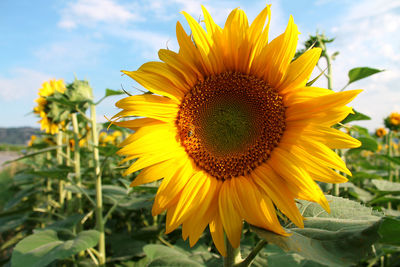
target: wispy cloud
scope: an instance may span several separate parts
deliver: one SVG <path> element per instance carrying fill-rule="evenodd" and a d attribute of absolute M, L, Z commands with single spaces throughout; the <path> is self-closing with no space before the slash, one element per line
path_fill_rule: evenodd
<path fill-rule="evenodd" d="M 69 2 L 61 12 L 61 19 L 58 24 L 60 27 L 70 29 L 75 28 L 79 25 L 90 26 L 95 26 L 99 23 L 111 23 L 116 24 L 125 23 L 131 21 L 144 20 L 135 10 L 137 9 L 132 4 L 128 5 L 120 5 L 117 1 L 109 0 L 77 0 L 73 2 Z"/>
<path fill-rule="evenodd" d="M 39 88 L 43 82 L 52 78 L 49 74 L 43 73 L 35 70 L 23 68 L 17 68 L 10 71 L 10 75 L 6 76 L 2 75 L 0 77 L 0 95 L 2 100 L 9 102 L 25 98 L 35 99 Z"/>
<path fill-rule="evenodd" d="M 400 35 L 396 33 L 400 32 L 400 2 L 387 0 L 369 0 L 365 1 L 352 2 L 345 13 L 339 19 L 340 23 L 331 30 L 337 37 L 330 51 L 339 50 L 340 54 L 334 62 L 334 72 L 333 72 L 336 89 L 339 89 L 345 85 L 348 79 L 347 74 L 348 70 L 355 67 L 366 66 L 381 69 L 385 69 L 386 71 L 351 85 L 348 89 L 359 88 L 366 89 L 353 102 L 354 108 L 370 116 L 373 120 L 359 123 L 371 129 L 382 125 L 382 119 L 394 110 L 400 111 L 400 68 L 398 63 L 400 60 Z"/>
<path fill-rule="evenodd" d="M 98 42 L 91 38 L 86 37 L 82 38 L 74 37 L 63 40 L 61 39 L 51 42 L 45 44 L 34 52 L 38 62 L 43 68 L 50 72 L 69 71 L 76 70 L 90 66 L 94 66 L 101 62 L 101 54 L 107 50 L 107 44 L 103 42 Z"/>

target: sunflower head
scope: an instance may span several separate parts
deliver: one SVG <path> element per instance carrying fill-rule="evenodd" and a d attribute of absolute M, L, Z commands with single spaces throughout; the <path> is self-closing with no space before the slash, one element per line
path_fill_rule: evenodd
<path fill-rule="evenodd" d="M 38 114 L 41 118 L 40 122 L 41 126 L 41 130 L 43 130 L 47 133 L 54 134 L 58 132 L 60 127 L 64 125 L 65 118 L 60 117 L 61 111 L 58 104 L 56 102 L 52 101 L 52 97 L 56 97 L 57 95 L 61 95 L 65 93 L 66 88 L 63 80 L 51 80 L 48 82 L 44 82 L 38 93 L 39 97 L 34 101 L 38 104 L 34 109 L 34 113 Z"/>
<path fill-rule="evenodd" d="M 376 128 L 375 135 L 378 137 L 384 137 L 387 133 L 386 129 L 384 128 L 378 128 L 377 130 Z"/>
<path fill-rule="evenodd" d="M 345 118 L 353 109 L 346 106 L 361 90 L 335 93 L 328 89 L 305 86 L 321 54 L 321 48 L 311 48 L 294 60 L 299 32 L 291 16 L 286 31 L 272 41 L 268 39 L 270 19 L 270 7 L 266 6 L 250 25 L 243 10 L 236 9 L 231 12 L 223 28 L 215 24 L 207 10 L 203 7 L 205 30 L 194 18 L 182 11 L 191 29 L 191 35 L 187 34 L 178 21 L 176 28 L 177 39 L 180 47 L 179 52 L 163 49 L 159 51 L 160 62 L 148 62 L 135 71 L 122 71 L 127 75 L 149 90 L 152 94 L 130 96 L 117 102 L 116 106 L 123 109 L 112 118 L 116 120 L 125 117 L 134 117 L 129 120 L 114 122 L 118 125 L 136 131 L 124 141 L 119 154 L 127 156 L 124 160 L 137 159 L 124 173 L 128 174 L 142 170 L 131 185 L 134 186 L 163 179 L 155 198 L 152 211 L 155 215 L 167 210 L 166 233 L 182 225 L 183 239 L 189 238 L 191 247 L 195 244 L 204 230 L 208 226 L 217 249 L 225 256 L 224 231 L 231 244 L 235 247 L 239 246 L 243 221 L 283 235 L 287 235 L 276 216 L 275 206 L 299 227 L 303 227 L 303 219 L 295 204 L 295 199 L 303 199 L 319 203 L 329 212 L 329 205 L 323 193 L 315 181 L 334 183 L 346 182 L 346 178 L 337 173 L 334 169 L 350 174 L 344 163 L 331 149 L 358 147 L 360 142 L 344 133 L 331 127 Z"/>
<path fill-rule="evenodd" d="M 37 137 L 36 135 L 31 135 L 29 142 L 28 140 L 28 145 L 29 147 L 33 146 L 34 142 L 36 141 Z"/>
<path fill-rule="evenodd" d="M 384 121 L 385 127 L 391 130 L 395 131 L 399 131 L 400 129 L 400 113 L 396 112 L 394 112 L 384 119 Z"/>

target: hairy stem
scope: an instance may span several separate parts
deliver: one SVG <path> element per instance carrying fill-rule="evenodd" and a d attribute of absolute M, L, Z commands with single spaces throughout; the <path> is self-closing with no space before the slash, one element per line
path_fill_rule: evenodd
<path fill-rule="evenodd" d="M 104 226 L 103 214 L 102 191 L 102 181 L 100 165 L 98 145 L 99 141 L 98 140 L 98 135 L 96 121 L 96 107 L 94 104 L 90 104 L 91 118 L 91 123 L 92 129 L 91 131 L 92 135 L 94 167 L 95 171 L 96 183 L 96 209 L 95 207 L 96 215 L 96 228 L 100 233 L 100 237 L 98 245 L 99 257 L 98 255 L 99 265 L 104 267 L 106 262 L 105 237 Z"/>
<path fill-rule="evenodd" d="M 74 137 L 74 161 L 75 181 L 77 186 L 81 188 L 81 172 L 80 157 L 79 136 L 79 128 L 78 124 L 77 115 L 78 114 L 74 113 L 70 116 L 72 116 L 72 121 Z M 77 193 L 78 205 L 78 211 L 81 215 L 82 213 L 82 195 L 81 193 Z"/>
<path fill-rule="evenodd" d="M 258 242 L 258 243 L 253 249 L 250 253 L 244 260 L 239 263 L 236 264 L 235 267 L 245 267 L 250 266 L 250 265 L 253 261 L 257 255 L 264 247 L 268 242 L 264 240 L 262 240 Z"/>
<path fill-rule="evenodd" d="M 240 251 L 240 246 L 236 248 L 233 248 L 227 237 L 225 240 L 225 242 L 227 255 L 228 256 L 224 257 L 224 267 L 232 267 L 241 262 L 242 261 Z"/>

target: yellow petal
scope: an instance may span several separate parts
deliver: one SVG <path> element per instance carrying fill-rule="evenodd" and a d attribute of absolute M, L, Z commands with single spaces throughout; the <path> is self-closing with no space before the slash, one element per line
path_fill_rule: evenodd
<path fill-rule="evenodd" d="M 293 120 L 303 118 L 311 115 L 321 111 L 325 111 L 334 108 L 340 107 L 345 105 L 354 99 L 362 90 L 349 90 L 351 91 L 346 91 L 327 95 L 318 97 L 302 102 L 290 105 L 286 110 L 286 116 L 287 120 Z"/>
<path fill-rule="evenodd" d="M 265 79 L 272 87 L 276 88 L 280 82 L 283 78 L 294 55 L 296 50 L 298 38 L 299 33 L 296 25 L 295 25 L 292 17 L 290 17 L 288 25 L 284 33 L 276 38 L 266 47 L 263 50 L 258 57 L 254 59 L 252 69 L 252 73 L 254 73 L 259 77 Z"/>
<path fill-rule="evenodd" d="M 279 147 L 276 147 L 273 151 L 271 156 L 267 163 L 271 168 L 289 183 L 289 188 L 296 197 L 307 200 L 319 203 L 324 209 L 328 211 L 330 210 L 329 205 L 324 195 L 319 187 L 313 180 L 310 176 L 308 172 L 302 167 L 301 162 L 294 159 L 292 155 Z"/>
<path fill-rule="evenodd" d="M 253 171 L 252 175 L 254 182 L 264 190 L 278 208 L 294 223 L 299 227 L 304 228 L 303 218 L 298 209 L 296 205 L 294 200 L 295 196 L 287 189 L 289 185 L 270 168 L 267 164 L 263 164 L 258 167 Z"/>
<path fill-rule="evenodd" d="M 203 80 L 203 75 L 201 74 L 197 68 L 193 68 L 192 64 L 187 64 L 187 62 L 181 55 L 170 50 L 164 49 L 160 49 L 158 53 L 160 60 L 164 61 L 169 66 L 179 72 L 184 78 L 189 87 L 191 88 L 196 84 L 199 79 Z"/>
<path fill-rule="evenodd" d="M 277 90 L 280 91 L 280 94 L 284 94 L 288 92 L 297 88 L 305 86 L 310 77 L 312 72 L 316 65 L 320 57 L 321 52 L 321 48 L 314 48 L 307 51 L 289 65 L 288 69 L 284 78 L 281 82 L 277 87 Z"/>
<path fill-rule="evenodd" d="M 214 44 L 212 39 L 208 36 L 204 30 L 190 15 L 183 11 L 182 13 L 185 17 L 192 31 L 193 38 L 197 48 L 201 55 L 204 63 L 207 68 L 211 74 L 216 74 L 221 72 L 222 68 L 222 61 L 221 56 L 214 52 L 213 46 Z"/>
<path fill-rule="evenodd" d="M 154 95 L 146 94 L 144 95 L 137 95 L 128 97 L 121 100 L 116 103 L 116 106 L 123 110 L 112 117 L 112 119 L 128 116 L 142 116 L 151 118 L 167 122 L 175 121 L 178 111 L 178 105 L 171 100 L 165 97 Z"/>
<path fill-rule="evenodd" d="M 231 199 L 234 203 L 239 213 L 244 220 L 256 226 L 284 235 L 286 234 L 279 222 L 276 216 L 275 209 L 272 204 L 271 200 L 265 195 L 263 195 L 253 183 L 250 179 L 243 177 L 236 177 L 231 179 L 232 192 Z"/>
<path fill-rule="evenodd" d="M 232 179 L 228 179 L 230 180 L 225 180 L 221 188 L 218 201 L 219 205 L 219 213 L 221 218 L 222 224 L 228 239 L 234 248 L 239 247 L 242 230 L 242 219 L 238 213 L 232 201 L 232 197 L 233 195 L 232 190 L 234 190 L 231 184 Z"/>
<path fill-rule="evenodd" d="M 176 27 L 176 33 L 178 42 L 180 47 L 179 54 L 186 60 L 187 64 L 188 64 L 192 65 L 192 69 L 197 69 L 204 75 L 202 76 L 206 76 L 210 75 L 211 71 L 204 62 L 202 57 L 199 51 L 194 44 L 189 36 L 187 35 L 182 26 L 179 22 L 177 22 Z"/>
<path fill-rule="evenodd" d="M 224 232 L 222 222 L 219 214 L 218 211 L 215 215 L 214 219 L 210 222 L 209 227 L 212 238 L 214 243 L 220 254 L 224 257 L 226 257 L 226 249 L 224 236 Z"/>
<path fill-rule="evenodd" d="M 170 81 L 166 78 L 160 75 L 149 72 L 139 71 L 121 71 L 130 77 L 140 84 L 145 88 L 153 93 L 169 97 L 177 103 L 181 103 L 180 102 L 185 94 Z"/>

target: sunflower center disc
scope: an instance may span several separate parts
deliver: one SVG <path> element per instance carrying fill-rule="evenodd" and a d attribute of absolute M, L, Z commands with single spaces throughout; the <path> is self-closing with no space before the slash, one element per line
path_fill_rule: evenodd
<path fill-rule="evenodd" d="M 285 109 L 280 95 L 261 79 L 236 72 L 226 72 L 218 75 L 212 76 L 197 84 L 186 94 L 181 104 L 176 123 L 178 128 L 180 140 L 189 155 L 199 167 L 218 179 L 223 180 L 247 174 L 260 164 L 268 159 L 272 151 L 282 137 L 285 127 Z"/>

